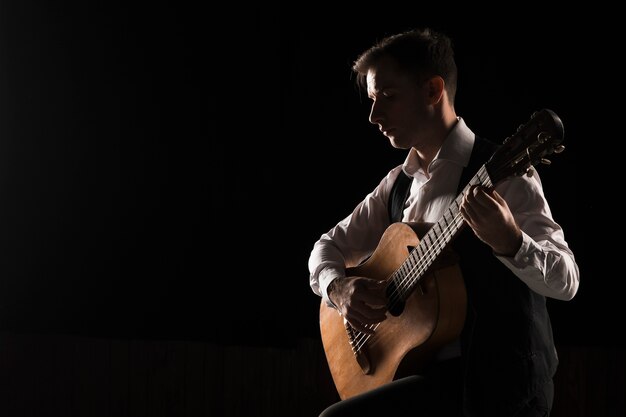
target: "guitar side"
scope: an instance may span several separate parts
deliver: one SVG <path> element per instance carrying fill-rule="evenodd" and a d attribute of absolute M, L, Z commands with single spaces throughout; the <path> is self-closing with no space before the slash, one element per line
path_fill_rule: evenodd
<path fill-rule="evenodd" d="M 458 337 L 462 329 L 466 312 L 466 294 L 463 280 L 458 265 L 452 264 L 437 269 L 420 279 L 420 291 L 415 291 L 407 298 L 404 310 L 396 317 L 387 312 L 387 319 L 380 323 L 374 336 L 367 340 L 364 351 L 370 369 L 365 369 L 358 363 L 352 348 L 343 319 L 336 310 L 322 302 L 320 308 L 320 327 L 323 345 L 335 386 L 342 400 L 363 393 L 416 371 L 427 363 L 437 349 Z M 347 275 L 358 275 L 380 280 L 388 280 L 393 272 L 405 261 L 409 254 L 409 247 L 418 246 L 419 239 L 413 228 L 405 223 L 394 223 L 386 230 L 372 256 L 364 263 L 347 271 Z"/>

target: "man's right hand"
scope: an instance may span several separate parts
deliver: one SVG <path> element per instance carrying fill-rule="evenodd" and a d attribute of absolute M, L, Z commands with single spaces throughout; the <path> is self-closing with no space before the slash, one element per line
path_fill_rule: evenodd
<path fill-rule="evenodd" d="M 388 300 L 386 296 L 386 281 L 381 281 L 363 277 L 352 276 L 352 277 L 339 278 L 332 281 L 328 289 L 329 297 L 345 320 L 356 330 L 368 334 L 373 334 L 374 332 L 370 326 L 386 319 L 387 304 Z"/>

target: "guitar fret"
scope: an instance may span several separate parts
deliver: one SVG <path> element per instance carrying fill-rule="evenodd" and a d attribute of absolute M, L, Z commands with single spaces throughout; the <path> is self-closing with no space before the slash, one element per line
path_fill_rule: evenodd
<path fill-rule="evenodd" d="M 412 259 L 413 264 L 415 265 L 419 265 L 421 258 L 422 260 L 424 256 L 424 252 L 423 247 L 424 246 L 420 245 L 416 248 L 415 252 L 418 256 L 417 259 Z"/>
<path fill-rule="evenodd" d="M 450 211 L 453 216 L 454 217 L 459 211 L 460 207 L 460 203 L 462 196 L 458 196 L 453 202 L 449 208 Z M 454 208 L 454 212 L 452 211 Z"/>
<path fill-rule="evenodd" d="M 448 216 L 449 209 L 447 209 L 444 213 L 443 217 L 442 218 L 444 222 L 445 222 L 447 227 L 451 224 L 450 223 L 448 219 L 447 218 L 447 214 Z"/>
<path fill-rule="evenodd" d="M 429 232 L 424 238 L 423 240 L 427 246 L 426 250 L 428 251 L 428 247 L 429 248 L 433 246 L 433 241 L 430 236 L 431 232 Z"/>
<path fill-rule="evenodd" d="M 433 228 L 437 228 L 439 233 L 437 234 L 440 235 L 444 235 L 444 230 L 446 229 L 442 229 L 441 225 L 440 223 L 436 223 Z"/>
<path fill-rule="evenodd" d="M 408 275 L 412 269 L 412 262 L 409 262 L 404 264 L 404 269 L 405 275 Z"/>

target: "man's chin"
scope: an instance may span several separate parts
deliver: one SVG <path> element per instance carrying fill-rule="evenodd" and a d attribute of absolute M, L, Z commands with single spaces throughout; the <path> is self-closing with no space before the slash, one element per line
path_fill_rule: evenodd
<path fill-rule="evenodd" d="M 389 139 L 390 143 L 394 148 L 399 149 L 408 149 L 411 147 L 399 141 L 392 137 L 390 138 Z"/>

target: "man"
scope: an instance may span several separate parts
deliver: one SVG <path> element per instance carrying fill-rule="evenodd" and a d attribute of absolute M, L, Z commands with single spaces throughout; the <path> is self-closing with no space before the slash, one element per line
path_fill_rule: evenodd
<path fill-rule="evenodd" d="M 579 278 L 578 268 L 561 228 L 553 219 L 538 174 L 530 176 L 512 176 L 494 187 L 471 186 L 458 209 L 468 227 L 453 241 L 467 291 L 467 313 L 462 332 L 456 340 L 441 347 L 430 365 L 417 376 L 401 379 L 337 403 L 323 412 L 322 416 L 410 415 L 421 416 L 549 416 L 553 395 L 552 379 L 558 362 L 544 297 L 569 300 L 577 293 Z M 375 325 L 387 319 L 388 281 L 361 276 L 346 276 L 346 269 L 361 264 L 374 252 L 384 232 L 394 221 L 434 223 L 438 221 L 474 173 L 467 171 L 487 161 L 484 149 L 493 149 L 490 143 L 476 136 L 456 113 L 454 105 L 457 71 L 450 38 L 428 28 L 390 36 L 364 52 L 355 62 L 353 68 L 371 100 L 370 122 L 378 126 L 394 147 L 409 150 L 405 162 L 391 170 L 373 191 L 345 218 L 316 242 L 309 259 L 310 287 L 330 306 L 335 308 L 352 330 L 367 335 L 374 333 Z M 407 195 L 394 219 L 392 203 L 397 197 L 396 180 L 408 177 Z"/>

